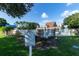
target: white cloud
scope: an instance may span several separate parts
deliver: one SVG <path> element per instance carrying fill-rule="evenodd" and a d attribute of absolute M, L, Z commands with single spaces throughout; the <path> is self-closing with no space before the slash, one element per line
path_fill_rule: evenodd
<path fill-rule="evenodd" d="M 67 3 L 66 6 L 68 6 L 72 5 L 72 3 Z"/>
<path fill-rule="evenodd" d="M 62 14 L 61 12 L 61 17 L 67 17 L 69 15 L 69 11 L 65 10 L 67 11 L 64 11 Z"/>
<path fill-rule="evenodd" d="M 79 13 L 79 10 L 72 10 L 74 11 L 70 12 L 70 15 L 77 13 Z"/>
<path fill-rule="evenodd" d="M 60 15 L 59 21 L 57 21 L 59 25 L 59 22 L 63 23 L 64 18 L 76 13 L 79 13 L 79 10 L 73 10 L 71 11 L 67 10 L 62 13 Z"/>
<path fill-rule="evenodd" d="M 62 12 L 60 16 L 64 18 L 76 13 L 79 13 L 79 10 L 75 10 L 71 11 L 66 10 L 65 12 L 64 10 L 63 14 Z"/>
<path fill-rule="evenodd" d="M 42 13 L 41 17 L 44 18 L 48 18 L 48 16 L 45 12 L 43 13 Z"/>

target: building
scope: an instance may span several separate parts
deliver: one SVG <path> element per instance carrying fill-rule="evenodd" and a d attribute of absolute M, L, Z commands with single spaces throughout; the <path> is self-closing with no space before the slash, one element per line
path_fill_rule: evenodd
<path fill-rule="evenodd" d="M 56 22 L 47 22 L 46 25 L 47 28 L 50 28 L 57 27 L 57 26 Z"/>
<path fill-rule="evenodd" d="M 44 26 L 37 28 L 36 29 L 37 35 L 41 37 L 45 37 L 54 36 L 55 35 L 55 31 L 57 28 L 56 22 L 47 22 Z"/>

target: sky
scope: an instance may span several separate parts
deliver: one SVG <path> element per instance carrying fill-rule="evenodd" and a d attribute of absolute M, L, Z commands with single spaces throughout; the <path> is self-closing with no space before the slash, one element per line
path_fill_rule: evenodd
<path fill-rule="evenodd" d="M 77 3 L 35 3 L 31 10 L 31 11 L 24 15 L 21 19 L 17 18 L 12 18 L 14 17 L 9 16 L 5 13 L 1 11 L 0 12 L 0 18 L 2 18 L 6 19 L 8 23 L 13 24 L 17 21 L 22 21 L 35 22 L 41 24 L 39 25 L 44 25 L 45 23 L 50 21 L 55 22 L 58 24 L 64 23 L 63 22 L 64 18 L 69 16 L 70 15 L 75 14 L 73 13 L 78 13 L 79 11 L 79 4 Z"/>

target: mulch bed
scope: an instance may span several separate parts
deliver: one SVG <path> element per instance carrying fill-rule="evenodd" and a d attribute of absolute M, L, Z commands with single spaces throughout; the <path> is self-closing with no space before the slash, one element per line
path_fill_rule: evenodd
<path fill-rule="evenodd" d="M 49 37 L 47 38 L 36 36 L 36 49 L 48 49 L 52 47 L 57 47 L 57 41 L 56 37 Z"/>

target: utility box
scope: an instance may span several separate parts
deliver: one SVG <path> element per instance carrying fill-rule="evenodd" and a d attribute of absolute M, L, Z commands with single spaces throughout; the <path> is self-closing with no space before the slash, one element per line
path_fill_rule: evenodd
<path fill-rule="evenodd" d="M 20 30 L 21 33 L 25 36 L 24 41 L 25 39 L 25 46 L 35 46 L 35 30 Z"/>

